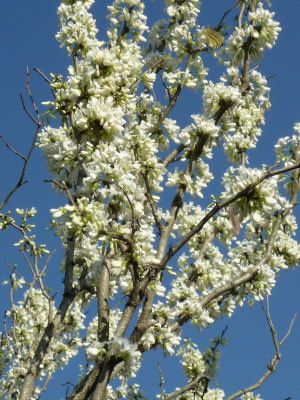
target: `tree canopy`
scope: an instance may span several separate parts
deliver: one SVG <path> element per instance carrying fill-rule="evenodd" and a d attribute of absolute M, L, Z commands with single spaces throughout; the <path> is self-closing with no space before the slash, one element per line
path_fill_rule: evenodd
<path fill-rule="evenodd" d="M 204 400 L 260 400 L 256 391 L 276 369 L 281 357 L 281 347 L 291 332 L 293 320 L 282 337 L 278 335 L 271 316 L 268 299 L 280 271 L 298 266 L 300 247 L 296 239 L 297 225 L 294 209 L 298 202 L 300 157 L 300 123 L 295 122 L 293 132 L 277 141 L 274 148 L 274 164 L 253 166 L 252 155 L 262 135 L 266 112 L 271 108 L 269 78 L 263 75 L 260 66 L 265 53 L 275 45 L 281 28 L 268 1 L 242 0 L 233 3 L 218 19 L 213 27 L 201 22 L 201 10 L 207 2 L 196 0 L 165 0 L 160 20 L 147 23 L 149 3 L 138 0 L 113 0 L 107 10 L 108 30 L 98 33 L 96 21 L 91 11 L 94 0 L 63 0 L 58 7 L 60 26 L 56 38 L 69 57 L 70 63 L 66 76 L 34 69 L 51 88 L 46 112 L 41 112 L 31 89 L 29 68 L 26 77 L 26 87 L 29 103 L 21 96 L 24 110 L 36 128 L 29 150 L 24 155 L 1 136 L 5 146 L 23 163 L 19 178 L 1 198 L 0 228 L 3 234 L 14 230 L 19 236 L 16 246 L 28 271 L 11 265 L 8 280 L 10 308 L 5 313 L 1 335 L 0 368 L 1 396 L 5 399 L 42 399 L 54 374 L 76 360 L 80 370 L 66 396 L 70 400 L 143 399 L 143 379 L 137 377 L 147 352 L 154 351 L 159 362 L 160 350 L 168 357 L 170 365 L 179 363 L 186 378 L 186 385 L 167 390 L 162 372 L 156 395 L 159 399 Z M 247 387 L 238 387 L 234 393 L 226 393 L 216 385 L 220 348 L 226 342 L 226 327 L 205 351 L 192 338 L 192 330 L 199 332 L 234 313 L 237 307 L 265 300 L 263 308 L 275 351 L 264 373 Z M 49 227 L 62 243 L 61 265 L 52 265 L 52 251 L 35 232 L 34 220 L 39 207 L 10 209 L 11 198 L 26 184 L 27 168 L 36 145 L 44 156 L 51 178 L 45 180 L 60 197 L 61 205 L 52 207 Z M 180 104 L 192 91 L 198 94 L 198 111 L 187 116 L 188 123 L 183 125 Z M 61 274 L 62 288 L 48 287 L 47 274 Z M 211 70 L 217 71 L 217 79 L 210 75 Z"/>

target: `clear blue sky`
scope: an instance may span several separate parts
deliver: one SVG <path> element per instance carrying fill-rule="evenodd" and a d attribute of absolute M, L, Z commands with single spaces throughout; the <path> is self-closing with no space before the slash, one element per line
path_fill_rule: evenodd
<path fill-rule="evenodd" d="M 0 131 L 15 147 L 24 152 L 31 139 L 34 128 L 22 110 L 18 92 L 25 92 L 25 66 L 38 67 L 47 74 L 51 72 L 64 73 L 68 62 L 64 50 L 60 49 L 54 37 L 58 27 L 56 11 L 59 2 L 51 0 L 2 0 L 0 4 L 0 40 L 1 44 L 0 83 Z M 262 69 L 266 76 L 276 75 L 271 82 L 271 91 L 272 108 L 268 115 L 263 137 L 260 142 L 260 149 L 255 153 L 254 162 L 259 164 L 273 161 L 273 145 L 277 138 L 291 133 L 293 123 L 300 120 L 299 96 L 300 90 L 300 79 L 299 72 L 300 58 L 299 29 L 300 1 L 273 0 L 273 7 L 283 28 L 277 46 L 266 54 Z M 270 336 L 259 305 L 252 308 L 246 307 L 239 311 L 228 321 L 220 321 L 215 329 L 210 329 L 202 333 L 193 334 L 193 338 L 204 348 L 209 337 L 219 333 L 227 323 L 229 327 L 227 335 L 229 343 L 224 350 L 221 362 L 221 371 L 217 379 L 221 387 L 229 394 L 239 388 L 251 384 L 265 371 L 265 367 L 273 352 Z M 41 155 L 36 150 L 28 172 L 29 183 L 17 193 L 10 204 L 10 208 L 36 206 L 40 214 L 36 221 L 40 225 L 37 231 L 40 242 L 48 242 L 50 248 L 60 248 L 50 232 L 45 229 L 49 220 L 49 210 L 61 202 L 60 198 L 53 196 L 47 185 L 41 181 L 48 177 Z M 292 334 L 282 351 L 282 361 L 276 373 L 260 390 L 263 400 L 283 400 L 290 396 L 295 400 L 300 398 L 300 321 L 297 321 Z M 274 320 L 281 334 L 285 331 L 294 313 L 298 313 L 300 319 L 300 296 L 299 292 L 300 270 L 282 272 L 271 300 Z M 1 194 L 5 193 L 10 184 L 17 176 L 20 166 L 17 160 L 1 145 L 0 172 Z M 234 0 L 202 0 L 202 23 L 212 26 L 217 23 L 224 10 L 232 4 Z M 158 374 L 154 356 L 150 354 L 140 380 L 146 394 L 153 395 L 157 389 Z M 10 244 L 14 238 L 1 234 L 0 267 L 0 281 L 7 273 L 3 262 L 19 262 L 20 270 L 25 267 Z M 59 384 L 68 380 L 77 381 L 70 367 L 67 372 L 58 377 L 59 385 L 50 385 L 50 389 L 43 399 L 61 399 L 64 389 Z M 182 378 L 175 362 L 171 369 L 167 359 L 162 359 L 162 366 L 167 378 L 168 389 L 170 390 L 180 383 Z M 50 96 L 47 86 L 36 74 L 32 72 L 32 89 L 38 103 L 47 100 Z M 61 277 L 58 273 L 59 251 L 49 268 L 51 285 L 59 287 Z M 192 95 L 181 103 L 181 122 L 183 126 L 188 120 L 190 109 L 195 107 Z M 108 1 L 96 0 L 95 14 L 99 20 L 100 35 Z M 160 0 L 148 0 L 147 5 L 152 20 L 158 12 Z M 5 291 L 1 289 L 1 313 L 6 308 Z M 210 76 L 215 77 L 216 71 L 212 70 Z M 300 222 L 300 213 L 298 209 L 298 219 Z"/>

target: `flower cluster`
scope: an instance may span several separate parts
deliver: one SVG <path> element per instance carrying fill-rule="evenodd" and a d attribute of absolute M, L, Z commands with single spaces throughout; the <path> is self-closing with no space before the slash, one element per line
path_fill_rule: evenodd
<path fill-rule="evenodd" d="M 47 299 L 42 291 L 31 287 L 25 292 L 24 299 L 19 301 L 6 315 L 11 322 L 12 328 L 2 349 L 5 358 L 13 360 L 1 378 L 1 390 L 5 393 L 11 393 L 16 396 L 19 392 L 23 376 L 25 375 L 34 356 L 38 345 L 50 318 L 55 314 L 56 310 L 54 304 Z M 84 317 L 81 311 L 81 306 L 80 302 L 76 302 L 72 308 L 70 308 L 65 319 L 65 323 L 63 331 L 59 338 L 55 338 L 51 343 L 50 348 L 41 365 L 39 375 L 40 385 L 35 388 L 35 396 L 38 396 L 43 386 L 43 382 L 50 379 L 57 368 L 62 366 L 68 364 L 69 360 L 77 354 L 78 348 L 81 345 L 80 332 L 84 327 L 83 323 Z"/>
<path fill-rule="evenodd" d="M 232 35 L 228 38 L 226 51 L 228 52 L 228 57 L 233 65 L 237 65 L 243 60 L 244 54 L 243 48 L 246 43 L 249 47 L 249 52 L 252 59 L 260 58 L 266 48 L 271 49 L 276 42 L 278 35 L 281 30 L 279 23 L 273 19 L 275 13 L 263 8 L 262 2 L 259 2 L 258 6 L 255 11 L 249 13 L 248 19 L 248 23 L 246 23 L 242 26 L 236 28 Z"/>
<path fill-rule="evenodd" d="M 76 55 L 80 52 L 86 52 L 89 48 L 93 46 L 97 32 L 94 19 L 91 14 L 87 11 L 93 3 L 93 1 L 71 1 L 69 5 L 68 2 L 63 2 L 58 9 L 58 13 L 62 27 L 60 31 L 56 36 L 57 40 L 64 46 L 65 46 L 70 54 Z"/>
<path fill-rule="evenodd" d="M 241 222 L 248 214 L 258 210 L 262 210 L 267 213 L 271 213 L 275 210 L 280 210 L 279 195 L 277 185 L 277 176 L 264 181 L 258 185 L 256 184 L 262 176 L 264 172 L 263 170 L 253 169 L 242 166 L 236 168 L 230 167 L 223 177 L 223 184 L 225 187 L 225 192 L 222 193 L 221 198 L 226 199 L 235 194 L 254 184 L 255 185 L 246 196 L 238 200 L 234 203 L 233 212 L 239 215 Z"/>
<path fill-rule="evenodd" d="M 205 363 L 203 357 L 201 353 L 198 349 L 196 345 L 188 341 L 187 341 L 181 349 L 179 353 L 182 359 L 182 365 L 184 369 L 186 376 L 191 380 L 195 378 L 204 374 L 205 370 Z"/>

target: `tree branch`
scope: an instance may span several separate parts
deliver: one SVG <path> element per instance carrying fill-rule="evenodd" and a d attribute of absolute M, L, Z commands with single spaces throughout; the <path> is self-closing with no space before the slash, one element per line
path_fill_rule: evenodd
<path fill-rule="evenodd" d="M 163 397 L 163 400 L 171 400 L 175 399 L 185 393 L 191 391 L 195 389 L 199 383 L 203 380 L 208 380 L 208 377 L 205 375 L 202 375 L 198 376 L 193 380 L 183 387 L 174 391 L 173 393 Z"/>
<path fill-rule="evenodd" d="M 267 172 L 260 178 L 255 182 L 247 186 L 242 190 L 228 199 L 221 203 L 217 203 L 203 218 L 195 227 L 191 229 L 189 233 L 184 237 L 176 244 L 172 247 L 162 260 L 159 268 L 163 268 L 172 257 L 195 235 L 200 232 L 207 222 L 211 220 L 218 212 L 229 205 L 233 203 L 237 200 L 250 194 L 259 184 L 268 179 L 274 176 L 280 175 L 300 168 L 300 164 L 298 163 L 292 166 L 269 172 Z"/>
<path fill-rule="evenodd" d="M 290 334 L 295 320 L 296 314 L 293 318 L 289 326 L 289 328 L 286 334 L 282 340 L 278 340 L 278 335 L 273 323 L 270 313 L 269 305 L 269 301 L 267 299 L 267 307 L 262 306 L 268 325 L 269 329 L 271 333 L 273 344 L 275 349 L 275 353 L 268 364 L 266 372 L 259 378 L 257 382 L 248 387 L 239 390 L 234 393 L 227 398 L 227 400 L 233 400 L 245 394 L 253 391 L 257 389 L 262 386 L 262 385 L 276 370 L 280 361 L 281 357 L 280 349 L 283 344 Z"/>
<path fill-rule="evenodd" d="M 0 204 L 0 210 L 4 208 L 14 193 L 22 186 L 26 183 L 25 176 L 27 169 L 37 138 L 37 136 L 42 126 L 42 122 L 40 118 L 39 112 L 36 105 L 31 92 L 30 85 L 30 75 L 28 67 L 26 67 L 26 90 L 31 102 L 34 111 L 37 117 L 33 117 L 25 106 L 24 101 L 22 95 L 21 96 L 23 107 L 26 113 L 35 124 L 36 126 L 36 130 L 32 142 L 26 155 L 24 156 L 22 155 L 6 142 L 2 136 L 1 138 L 11 150 L 23 160 L 23 164 L 18 181 L 4 198 Z"/>

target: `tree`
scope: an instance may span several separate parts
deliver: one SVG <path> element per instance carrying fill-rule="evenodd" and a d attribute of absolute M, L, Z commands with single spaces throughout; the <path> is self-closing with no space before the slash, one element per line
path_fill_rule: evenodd
<path fill-rule="evenodd" d="M 145 3 L 138 0 L 115 0 L 108 9 L 109 28 L 105 42 L 98 39 L 95 21 L 90 11 L 93 0 L 64 0 L 58 8 L 61 27 L 56 37 L 72 60 L 67 77 L 55 74 L 48 77 L 41 70 L 35 69 L 50 85 L 53 99 L 48 102 L 48 111 L 41 115 L 32 96 L 28 69 L 27 89 L 33 112 L 28 109 L 22 96 L 23 108 L 36 126 L 36 133 L 27 155 L 21 154 L 2 137 L 6 145 L 23 163 L 20 178 L 1 202 L 1 231 L 16 230 L 20 237 L 16 244 L 32 274 L 31 281 L 13 266 L 7 284 L 10 288 L 11 310 L 6 312 L 1 339 L 1 397 L 24 400 L 39 399 L 56 370 L 69 364 L 79 351 L 84 351 L 87 364 L 68 398 L 74 400 L 90 399 L 143 398 L 142 390 L 132 378 L 140 368 L 144 352 L 161 349 L 168 355 L 179 355 L 187 381 L 186 385 L 166 394 L 162 375 L 159 399 L 254 400 L 260 398 L 252 393 L 275 371 L 280 359 L 280 348 L 290 332 L 291 325 L 283 339 L 278 338 L 267 303 L 264 309 L 274 344 L 274 354 L 265 373 L 256 383 L 227 396 L 212 384 L 218 365 L 219 347 L 224 344 L 225 329 L 203 353 L 191 339 L 183 340 L 182 329 L 188 325 L 204 329 L 246 302 L 261 301 L 270 294 L 280 270 L 297 265 L 300 255 L 299 245 L 293 237 L 298 227 L 293 214 L 299 187 L 299 124 L 295 124 L 293 135 L 279 140 L 275 146 L 276 164 L 272 166 L 250 167 L 250 150 L 255 148 L 262 130 L 265 112 L 270 108 L 268 80 L 259 71 L 258 67 L 266 49 L 274 47 L 280 27 L 266 3 L 255 0 L 241 0 L 232 5 L 214 27 L 198 25 L 200 2 L 196 0 L 166 0 L 165 17 L 148 28 L 144 11 Z M 52 210 L 51 229 L 61 240 L 63 248 L 61 266 L 63 277 L 63 293 L 45 285 L 46 269 L 51 259 L 48 248 L 34 237 L 32 220 L 36 213 L 35 208 L 8 211 L 9 200 L 25 182 L 26 171 L 35 143 L 42 150 L 52 177 L 49 183 L 65 200 L 61 206 Z M 188 88 L 200 92 L 199 110 L 185 127 L 179 127 L 180 110 L 176 106 L 181 97 L 189 95 Z M 222 186 L 212 186 L 213 175 L 210 169 L 219 159 L 221 145 L 228 160 L 223 163 Z M 211 82 L 205 62 L 219 61 L 223 69 L 219 79 Z M 13 300 L 16 292 L 20 301 Z"/>

